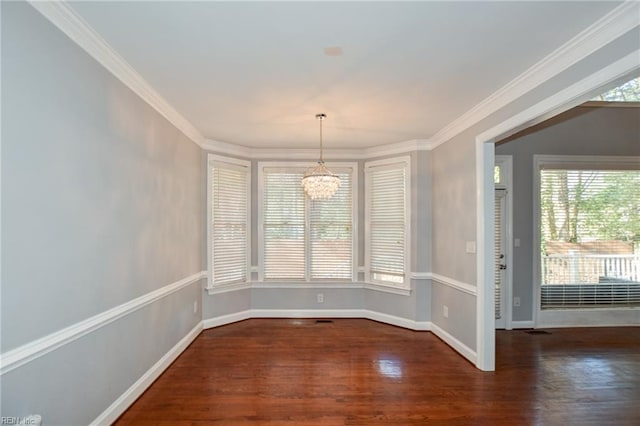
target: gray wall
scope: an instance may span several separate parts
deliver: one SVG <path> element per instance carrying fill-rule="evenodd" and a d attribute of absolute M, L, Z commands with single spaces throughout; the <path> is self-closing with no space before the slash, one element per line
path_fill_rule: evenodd
<path fill-rule="evenodd" d="M 565 69 L 549 80 L 525 93 L 512 102 L 492 113 L 471 127 L 448 139 L 431 151 L 433 202 L 433 220 L 432 271 L 437 274 L 475 286 L 477 282 L 476 271 L 476 255 L 465 253 L 465 241 L 476 241 L 476 137 L 577 82 L 616 62 L 638 49 L 638 41 L 640 37 L 640 28 L 635 28 Z M 469 330 L 476 330 L 475 313 L 468 313 L 458 321 L 445 322 L 440 318 L 432 316 L 432 322 L 460 340 L 465 340 Z M 432 313 L 441 312 L 443 305 L 452 303 L 453 298 L 459 299 L 457 305 L 464 306 L 469 295 L 459 291 L 449 294 L 445 298 L 443 293 L 435 291 L 435 280 L 431 295 Z M 469 349 L 477 349 L 474 343 Z"/>
<path fill-rule="evenodd" d="M 200 165 L 200 149 L 27 4 L 2 1 L 2 353 L 18 347 L 201 271 L 203 223 L 201 219 L 203 171 Z M 32 413 L 42 414 L 46 425 L 86 424 L 93 420 L 200 321 L 200 312 L 193 313 L 193 301 L 200 301 L 200 282 L 187 287 L 2 376 L 2 416 L 20 416 Z"/>
<path fill-rule="evenodd" d="M 209 319 L 248 309 L 282 310 L 311 309 L 368 309 L 382 313 L 412 320 L 427 321 L 430 316 L 430 287 L 427 280 L 412 280 L 412 293 L 408 296 L 361 289 L 341 289 L 322 287 L 322 283 L 317 283 L 317 287 L 311 288 L 293 289 L 289 287 L 276 288 L 257 288 L 240 290 L 203 296 L 203 319 Z M 411 255 L 409 272 L 429 272 L 431 264 L 431 192 L 430 153 L 426 151 L 415 152 L 361 160 L 340 159 L 340 161 L 356 161 L 358 165 L 358 257 L 356 266 L 364 265 L 365 244 L 364 231 L 365 180 L 364 167 L 366 162 L 384 158 L 411 155 Z M 258 266 L 258 230 L 257 213 L 258 191 L 258 161 L 289 161 L 288 160 L 252 160 L 252 248 L 251 253 L 252 265 Z M 324 293 L 324 302 L 320 304 L 316 300 L 317 293 Z M 257 281 L 257 274 L 253 273 L 251 278 Z M 206 168 L 206 153 L 202 162 Z M 305 160 L 289 160 L 297 163 Z M 206 206 L 202 213 L 206 218 Z M 313 164 L 314 159 L 310 159 L 308 164 Z M 206 255 L 202 263 L 206 266 Z M 270 283 L 273 287 L 277 287 L 275 283 Z M 203 192 L 206 197 L 206 188 Z"/>
<path fill-rule="evenodd" d="M 534 253 L 533 226 L 533 180 L 535 172 L 533 168 L 533 158 L 534 154 L 559 155 L 599 155 L 622 156 L 627 155 L 640 156 L 640 108 L 604 107 L 577 107 L 547 121 L 496 144 L 496 155 L 513 155 L 513 236 L 521 240 L 520 247 L 513 247 L 513 296 L 521 297 L 521 306 L 513 309 L 513 321 L 525 321 L 533 319 L 532 308 L 534 290 L 532 261 Z"/>

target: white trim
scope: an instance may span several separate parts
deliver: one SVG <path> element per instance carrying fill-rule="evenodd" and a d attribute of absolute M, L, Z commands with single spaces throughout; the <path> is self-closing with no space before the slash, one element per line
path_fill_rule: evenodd
<path fill-rule="evenodd" d="M 208 165 L 212 167 L 212 162 L 217 162 L 226 163 L 242 167 L 249 169 L 251 168 L 251 161 L 237 158 L 218 155 L 217 154 L 207 153 Z"/>
<path fill-rule="evenodd" d="M 365 201 L 364 222 L 365 244 L 364 257 L 365 263 L 364 270 L 366 286 L 377 287 L 383 292 L 382 288 L 388 288 L 393 290 L 388 292 L 403 294 L 401 290 L 409 290 L 409 295 L 411 288 L 411 284 L 410 261 L 412 256 L 411 247 L 411 156 L 407 155 L 404 156 L 394 157 L 370 161 L 365 162 L 363 169 L 365 175 L 364 196 Z M 375 282 L 371 279 L 370 264 L 370 216 L 371 210 L 370 206 L 371 200 L 370 170 L 379 167 L 391 167 L 399 164 L 404 167 L 405 177 L 405 216 L 404 220 L 405 226 L 404 232 L 405 236 L 404 259 L 405 263 L 404 268 L 404 286 L 400 287 L 382 282 Z"/>
<path fill-rule="evenodd" d="M 228 155 L 233 155 L 246 158 L 265 160 L 280 160 L 284 158 L 295 160 L 299 160 L 316 161 L 318 156 L 318 150 L 314 148 L 312 149 L 288 148 L 254 148 L 208 139 L 204 141 L 203 148 L 206 150 Z M 324 158 L 328 160 L 342 160 L 346 159 L 357 160 L 361 160 L 390 155 L 403 154 L 415 151 L 429 150 L 429 139 L 418 139 L 366 148 L 340 149 L 341 148 L 328 149 L 324 149 Z"/>
<path fill-rule="evenodd" d="M 205 139 L 201 133 L 181 114 L 174 108 L 116 51 L 113 47 L 79 15 L 67 1 L 39 1 L 29 0 L 30 4 L 47 19 L 118 79 L 170 122 L 187 137 L 199 146 L 203 147 Z"/>
<path fill-rule="evenodd" d="M 483 265 L 487 262 L 492 263 L 493 249 L 492 243 L 485 247 L 485 235 L 493 235 L 493 202 L 484 196 L 493 188 L 494 143 L 532 125 L 538 124 L 587 100 L 594 95 L 596 89 L 632 73 L 640 68 L 640 49 L 630 54 L 532 106 L 478 135 L 476 140 L 476 231 L 479 250 L 477 254 L 477 285 L 479 290 L 488 294 L 492 289 L 493 271 Z M 488 319 L 489 315 L 493 316 L 493 307 L 484 303 L 487 297 L 478 298 L 477 312 L 478 368 L 483 369 L 495 368 L 495 327 Z M 536 322 L 537 292 L 533 292 L 532 303 L 534 324 Z"/>
<path fill-rule="evenodd" d="M 391 285 L 382 284 L 377 282 L 363 282 L 363 288 L 365 289 L 387 293 L 408 296 L 410 295 L 412 291 L 410 287 L 405 288 L 401 287 L 395 287 Z"/>
<path fill-rule="evenodd" d="M 640 70 L 640 48 L 598 71 L 545 99 L 478 135 L 475 139 L 484 143 L 496 142 L 514 134 L 519 131 L 537 124 L 581 104 L 593 96 L 594 90 Z"/>
<path fill-rule="evenodd" d="M 137 310 L 169 295 L 206 277 L 206 273 L 202 271 L 122 304 L 43 337 L 6 352 L 0 355 L 0 376 L 38 358 L 77 339 Z"/>
<path fill-rule="evenodd" d="M 500 165 L 503 179 L 501 179 L 501 183 L 495 187 L 506 189 L 505 199 L 506 203 L 505 209 L 506 231 L 505 239 L 506 245 L 504 254 L 506 259 L 507 268 L 506 273 L 506 286 L 503 286 L 502 291 L 504 296 L 503 306 L 504 326 L 509 331 L 512 327 L 513 305 L 512 307 L 513 295 L 513 274 L 514 266 L 513 243 L 513 155 L 495 155 L 495 165 Z"/>
<path fill-rule="evenodd" d="M 433 278 L 433 274 L 430 272 L 411 272 L 410 274 L 410 278 L 416 280 L 428 280 Z"/>
<path fill-rule="evenodd" d="M 468 360 L 476 366 L 478 362 L 477 357 L 477 353 L 463 343 L 462 342 L 434 323 L 431 323 L 430 325 L 432 333 L 463 356 Z"/>
<path fill-rule="evenodd" d="M 251 318 L 366 318 L 366 309 L 251 309 Z"/>
<path fill-rule="evenodd" d="M 512 329 L 528 329 L 536 327 L 533 320 L 527 320 L 525 321 L 511 321 L 511 325 Z"/>
<path fill-rule="evenodd" d="M 432 272 L 431 277 L 432 280 L 455 289 L 474 296 L 477 296 L 477 290 L 476 286 L 456 280 L 452 278 L 437 274 L 433 273 Z"/>
<path fill-rule="evenodd" d="M 417 321 L 404 318 L 388 314 L 370 310 L 366 310 L 365 313 L 367 319 L 404 328 L 412 330 L 421 331 L 431 331 L 431 322 L 427 321 Z"/>
<path fill-rule="evenodd" d="M 598 315 L 604 311 L 619 312 L 625 307 L 609 309 L 592 308 L 588 309 L 559 309 L 541 310 L 541 301 L 542 282 L 541 271 L 541 263 L 539 243 L 541 239 L 540 230 L 540 171 L 548 165 L 552 168 L 593 169 L 616 170 L 621 169 L 640 170 L 640 156 L 619 156 L 541 155 L 535 154 L 533 158 L 533 225 L 532 258 L 533 272 L 532 276 L 533 300 L 532 310 L 535 323 L 539 327 L 550 327 L 592 325 L 605 326 L 610 320 L 614 326 L 618 320 L 622 326 L 626 324 L 624 317 L 620 320 L 617 316 Z M 592 312 L 591 316 L 579 314 L 582 312 Z"/>
<path fill-rule="evenodd" d="M 365 289 L 387 293 L 409 296 L 413 289 L 395 287 L 360 281 L 284 281 L 249 281 L 251 282 L 236 283 L 223 286 L 209 287 L 203 288 L 210 295 L 250 289 L 347 289 Z M 423 274 L 431 276 L 430 272 Z M 429 278 L 420 278 L 424 280 Z"/>
<path fill-rule="evenodd" d="M 640 167 L 640 156 L 603 156 L 581 155 L 542 155 L 536 154 L 533 156 L 534 164 L 534 172 L 549 165 L 551 169 L 560 168 L 583 169 L 591 170 L 595 167 L 611 170 L 638 170 Z M 540 189 L 538 184 L 534 189 Z"/>
<path fill-rule="evenodd" d="M 218 294 L 241 290 L 248 289 L 252 288 L 252 282 L 241 282 L 237 283 L 230 284 L 217 286 L 209 286 L 205 288 L 205 289 L 209 295 Z"/>
<path fill-rule="evenodd" d="M 477 243 L 476 266 L 476 284 L 477 288 L 476 311 L 476 341 L 477 361 L 476 366 L 483 371 L 495 371 L 495 313 L 494 264 L 494 247 L 493 238 L 495 234 L 494 205 L 494 180 L 493 176 L 495 149 L 494 144 L 476 142 L 476 235 Z"/>
<path fill-rule="evenodd" d="M 640 5 L 633 1 L 628 1 L 617 7 L 531 67 L 468 111 L 449 124 L 433 136 L 430 140 L 429 148 L 433 149 L 473 126 L 490 115 L 544 83 L 639 25 L 638 16 L 640 12 Z"/>
<path fill-rule="evenodd" d="M 430 150 L 449 140 L 493 113 L 562 72 L 602 47 L 636 27 L 639 5 L 633 1 L 627 1 L 617 7 L 573 38 L 442 129 L 430 139 L 419 139 L 367 148 L 350 150 L 326 150 L 326 158 L 344 158 L 346 154 L 355 160 L 420 150 Z M 207 139 L 183 116 L 174 108 L 65 1 L 47 2 L 28 0 L 31 5 L 110 72 L 168 120 L 194 142 L 203 148 L 227 154 L 253 158 L 283 158 L 283 153 L 285 158 L 313 158 L 317 151 L 309 149 L 296 154 L 291 150 L 253 148 Z"/>
<path fill-rule="evenodd" d="M 294 170 L 298 170 L 303 173 L 309 169 L 312 165 L 307 162 L 295 161 L 290 162 L 282 161 L 258 161 L 257 166 L 258 171 L 257 188 L 257 240 L 258 262 L 258 282 L 269 282 L 264 280 L 264 192 L 264 168 L 278 168 Z M 335 172 L 337 171 L 351 169 L 352 203 L 352 271 L 350 280 L 340 281 L 336 280 L 336 283 L 340 282 L 347 283 L 357 282 L 358 278 L 358 265 L 357 267 L 358 255 L 358 210 L 359 188 L 358 182 L 359 170 L 359 166 L 357 162 L 353 161 L 338 161 L 334 162 L 327 162 L 326 166 Z M 305 272 L 306 283 L 313 283 L 310 277 L 310 272 L 309 251 L 308 247 L 309 239 L 305 238 L 306 242 L 305 247 L 305 260 L 307 264 Z M 305 233 L 307 232 L 309 224 L 309 199 L 305 195 Z M 273 282 L 278 283 L 275 278 Z"/>
<path fill-rule="evenodd" d="M 147 390 L 147 389 L 177 358 L 195 339 L 203 329 L 203 322 L 198 322 L 195 327 L 161 358 L 144 374 L 115 401 L 101 414 L 90 424 L 93 425 L 103 425 L 112 424 L 121 414 L 125 412 L 130 405 Z"/>
<path fill-rule="evenodd" d="M 225 164 L 227 168 L 237 170 L 242 169 L 246 174 L 247 180 L 246 184 L 247 212 L 246 229 L 247 245 L 245 249 L 246 253 L 246 280 L 251 281 L 251 250 L 252 224 L 251 220 L 252 214 L 252 193 L 251 189 L 252 181 L 252 169 L 250 161 L 208 153 L 206 165 L 206 215 L 207 259 L 207 290 L 209 294 L 221 293 L 234 290 L 236 288 L 231 288 L 234 284 L 217 287 L 213 281 L 213 267 L 212 260 L 214 256 L 214 248 L 212 242 L 212 232 L 211 225 L 213 221 L 212 210 L 212 196 L 213 178 L 211 171 L 216 162 Z M 217 288 L 224 289 L 218 292 Z M 241 285 L 245 283 L 237 283 Z"/>
<path fill-rule="evenodd" d="M 203 321 L 204 329 L 212 328 L 251 318 L 362 318 L 418 331 L 431 331 L 431 322 L 427 321 L 418 321 L 365 309 L 256 309 L 252 309 L 236 313 L 208 319 Z"/>
<path fill-rule="evenodd" d="M 206 329 L 217 327 L 241 321 L 252 318 L 252 312 L 253 311 L 249 310 L 242 311 L 217 317 L 207 319 L 203 321 L 203 328 Z"/>
<path fill-rule="evenodd" d="M 354 289 L 363 288 L 363 284 L 358 282 L 350 281 L 309 281 L 289 282 L 285 281 L 281 282 L 267 281 L 262 282 L 251 282 L 251 288 L 258 289 L 315 289 Z"/>

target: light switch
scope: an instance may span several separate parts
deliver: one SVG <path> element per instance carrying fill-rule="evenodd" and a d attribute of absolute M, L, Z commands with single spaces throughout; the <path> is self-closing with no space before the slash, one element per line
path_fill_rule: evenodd
<path fill-rule="evenodd" d="M 475 241 L 467 241 L 466 244 L 466 252 L 469 253 L 476 253 L 476 245 Z"/>
<path fill-rule="evenodd" d="M 514 241 L 514 247 L 520 247 L 520 240 L 519 238 L 515 238 Z"/>

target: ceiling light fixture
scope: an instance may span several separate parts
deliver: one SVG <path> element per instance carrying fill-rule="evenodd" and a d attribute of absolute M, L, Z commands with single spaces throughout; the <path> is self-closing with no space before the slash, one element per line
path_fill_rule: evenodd
<path fill-rule="evenodd" d="M 340 181 L 339 177 L 331 172 L 325 165 L 323 158 L 322 129 L 322 123 L 326 116 L 325 114 L 316 114 L 316 119 L 320 121 L 320 159 L 316 167 L 307 171 L 304 176 L 301 183 L 305 192 L 312 200 L 321 199 L 327 199 L 331 198 L 340 186 Z"/>

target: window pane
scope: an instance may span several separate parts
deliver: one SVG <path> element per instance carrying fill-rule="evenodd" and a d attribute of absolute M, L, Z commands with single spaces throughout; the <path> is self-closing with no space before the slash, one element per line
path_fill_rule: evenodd
<path fill-rule="evenodd" d="M 305 196 L 300 184 L 303 174 L 294 172 L 273 172 L 265 171 L 264 180 L 264 205 L 263 212 L 264 240 L 263 244 L 264 274 L 264 279 L 305 280 Z"/>
<path fill-rule="evenodd" d="M 640 77 L 636 77 L 627 82 L 608 91 L 592 99 L 596 101 L 619 102 L 640 102 Z"/>
<path fill-rule="evenodd" d="M 406 169 L 404 163 L 399 163 L 392 166 L 373 167 L 368 170 L 368 179 L 370 199 L 368 201 L 368 228 L 370 279 L 379 282 L 401 287 L 405 287 L 409 284 L 405 282 L 405 221 L 406 216 L 405 193 Z"/>
<path fill-rule="evenodd" d="M 616 305 L 640 305 L 640 170 L 585 170 L 545 169 L 540 171 L 540 203 L 541 267 L 542 287 L 541 304 L 542 308 Z"/>
<path fill-rule="evenodd" d="M 247 230 L 248 208 L 248 169 L 239 167 L 227 166 L 222 163 L 214 163 L 211 170 L 212 177 L 211 232 L 211 259 L 213 284 L 216 285 L 247 281 L 247 257 L 248 235 Z"/>
<path fill-rule="evenodd" d="M 304 172 L 293 169 L 264 167 L 263 171 L 264 175 L 263 212 L 263 272 L 265 280 L 353 280 L 353 183 L 351 170 L 335 171 L 341 179 L 341 186 L 330 200 L 311 200 L 305 195 L 300 183 Z"/>
<path fill-rule="evenodd" d="M 311 279 L 352 279 L 353 264 L 352 253 L 353 242 L 352 238 L 353 230 L 352 194 L 351 173 L 337 173 L 341 181 L 341 186 L 330 200 L 310 200 L 310 241 Z"/>

